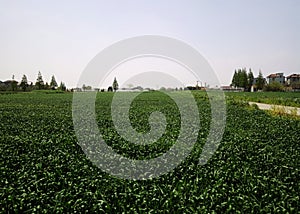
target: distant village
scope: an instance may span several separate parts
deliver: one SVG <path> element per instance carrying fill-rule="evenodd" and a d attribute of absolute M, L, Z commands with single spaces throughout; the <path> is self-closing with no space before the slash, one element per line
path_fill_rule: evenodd
<path fill-rule="evenodd" d="M 221 86 L 221 89 L 225 91 L 246 91 L 250 92 L 263 91 L 300 91 L 300 74 L 292 74 L 285 76 L 283 72 L 277 73 L 272 73 L 265 77 L 264 78 L 260 70 L 258 77 L 254 77 L 250 68 L 248 73 L 246 69 L 240 69 L 235 71 L 233 76 L 231 86 Z"/>
<path fill-rule="evenodd" d="M 250 68 L 248 72 L 245 68 L 241 69 L 235 70 L 232 80 L 231 84 L 227 86 L 223 86 L 219 87 L 218 86 L 212 87 L 205 83 L 204 86 L 198 84 L 199 82 L 198 80 L 194 86 L 189 86 L 177 88 L 167 88 L 163 87 L 155 90 L 168 91 L 191 90 L 205 90 L 208 88 L 218 90 L 228 91 L 235 92 L 246 92 L 273 91 L 293 91 L 295 92 L 300 91 L 300 74 L 291 74 L 285 77 L 284 73 L 272 73 L 265 77 L 264 78 L 260 71 L 258 77 L 254 77 Z M 43 78 L 41 72 L 38 72 L 38 76 L 35 82 L 28 81 L 26 75 L 23 75 L 22 80 L 18 82 L 12 75 L 12 80 L 0 81 L 0 91 L 4 91 L 23 92 L 35 90 L 50 90 L 71 91 L 69 92 L 78 91 L 102 91 L 100 92 L 109 91 L 115 91 L 119 90 L 124 91 L 150 91 L 155 89 L 148 88 L 144 88 L 140 86 L 124 88 L 119 88 L 116 78 L 114 80 L 111 86 L 106 89 L 93 88 L 84 84 L 81 88 L 75 88 L 67 89 L 65 83 L 61 82 L 58 84 L 55 79 L 54 74 L 49 83 L 43 81 Z"/>

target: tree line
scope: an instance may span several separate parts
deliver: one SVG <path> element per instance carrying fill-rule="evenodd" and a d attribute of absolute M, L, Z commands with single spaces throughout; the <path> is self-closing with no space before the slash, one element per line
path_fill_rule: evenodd
<path fill-rule="evenodd" d="M 107 89 L 108 93 L 109 92 L 115 91 L 115 92 L 119 89 L 119 85 L 117 80 L 116 77 L 115 77 L 113 81 L 112 86 L 109 86 Z M 93 89 L 92 87 L 93 86 L 88 86 L 85 84 L 83 84 L 82 88 L 80 90 L 82 89 L 84 91 L 89 91 Z M 100 91 L 100 89 L 96 88 L 94 88 L 94 90 Z M 106 89 L 101 89 L 101 92 L 104 92 L 105 90 Z"/>
<path fill-rule="evenodd" d="M 254 78 L 251 68 L 247 71 L 247 70 L 248 69 L 244 68 L 242 69 L 238 69 L 234 71 L 234 73 L 231 84 L 232 87 L 236 87 L 243 88 L 245 92 L 246 91 L 251 91 L 252 86 L 254 90 L 255 91 L 259 90 L 268 91 L 282 91 L 299 90 L 300 88 L 300 81 L 289 84 L 286 82 L 281 83 L 277 81 L 271 81 L 268 85 L 266 81 L 266 80 L 263 76 L 261 71 L 259 71 L 259 74 L 257 78 Z"/>
<path fill-rule="evenodd" d="M 254 78 L 253 71 L 252 73 L 251 67 L 248 72 L 246 68 L 242 68 L 242 69 L 235 70 L 234 73 L 232 80 L 231 86 L 236 87 L 242 88 L 246 91 L 251 91 L 251 87 L 253 86 L 257 89 L 255 90 L 262 90 L 264 87 L 266 83 L 261 71 L 259 71 L 259 74 L 257 78 Z"/>
<path fill-rule="evenodd" d="M 29 85 L 29 82 L 26 75 L 24 74 L 19 84 L 18 83 L 14 78 L 14 74 L 11 81 L 1 82 L 0 86 L 0 90 L 3 91 L 18 91 L 20 90 L 26 92 L 24 91 L 39 90 L 57 90 L 66 91 L 67 89 L 65 83 L 62 82 L 61 81 L 59 87 L 54 75 L 52 75 L 50 82 L 44 82 L 41 72 L 39 70 L 38 75 L 35 83 L 34 85 L 32 81 Z"/>

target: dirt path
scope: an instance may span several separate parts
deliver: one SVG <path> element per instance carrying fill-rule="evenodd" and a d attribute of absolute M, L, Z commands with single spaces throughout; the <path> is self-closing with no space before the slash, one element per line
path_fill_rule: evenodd
<path fill-rule="evenodd" d="M 259 107 L 259 109 L 265 110 L 269 110 L 273 107 L 276 106 L 274 107 L 284 108 L 285 112 L 289 113 L 290 115 L 293 110 L 294 112 L 296 108 L 297 110 L 297 115 L 300 116 L 300 108 L 287 106 L 278 105 L 274 105 L 262 103 L 253 102 L 249 102 L 250 105 L 255 104 Z"/>

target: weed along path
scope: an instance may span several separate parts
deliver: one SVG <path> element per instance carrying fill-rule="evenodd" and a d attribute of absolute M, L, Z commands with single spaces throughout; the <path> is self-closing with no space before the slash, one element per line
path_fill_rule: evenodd
<path fill-rule="evenodd" d="M 277 105 L 261 103 L 253 102 L 249 102 L 250 105 L 255 104 L 257 105 L 259 109 L 264 110 L 277 110 L 282 112 L 286 114 L 297 114 L 297 116 L 300 116 L 300 108 L 288 106 Z"/>

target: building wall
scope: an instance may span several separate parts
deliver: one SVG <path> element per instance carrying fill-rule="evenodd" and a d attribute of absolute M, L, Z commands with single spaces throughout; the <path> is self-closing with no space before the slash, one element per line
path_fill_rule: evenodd
<path fill-rule="evenodd" d="M 287 84 L 289 85 L 295 82 L 299 82 L 300 81 L 300 77 L 290 77 L 292 78 L 287 78 Z"/>
<path fill-rule="evenodd" d="M 285 76 L 284 78 L 283 73 L 276 73 L 276 77 L 268 77 L 267 79 L 267 83 L 269 84 L 273 82 L 278 82 L 282 84 L 286 83 L 285 82 Z"/>

